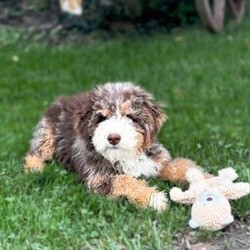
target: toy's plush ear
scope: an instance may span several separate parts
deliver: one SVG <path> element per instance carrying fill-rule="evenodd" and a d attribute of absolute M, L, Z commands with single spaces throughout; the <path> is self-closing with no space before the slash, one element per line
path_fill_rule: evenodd
<path fill-rule="evenodd" d="M 200 226 L 198 222 L 196 220 L 192 219 L 190 219 L 188 224 L 189 224 L 190 227 L 194 229 L 199 227 Z"/>
<path fill-rule="evenodd" d="M 223 223 L 225 226 L 228 225 L 234 221 L 234 217 L 231 215 L 227 217 L 223 222 Z"/>
<path fill-rule="evenodd" d="M 237 179 L 238 176 L 236 172 L 233 168 L 229 167 L 227 168 L 225 168 L 219 171 L 218 173 L 220 177 L 228 178 L 229 179 L 233 181 L 233 180 Z"/>
<path fill-rule="evenodd" d="M 198 168 L 194 167 L 193 167 L 189 169 L 188 169 L 186 173 L 186 177 L 188 182 L 190 183 L 201 180 L 205 179 L 202 173 Z"/>

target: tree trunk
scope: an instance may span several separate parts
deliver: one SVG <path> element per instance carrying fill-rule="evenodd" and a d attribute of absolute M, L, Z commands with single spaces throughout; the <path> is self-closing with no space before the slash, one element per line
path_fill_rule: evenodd
<path fill-rule="evenodd" d="M 207 0 L 195 0 L 197 9 L 200 17 L 205 27 L 211 31 L 215 32 L 219 32 L 223 29 L 224 23 L 225 6 L 226 2 L 225 0 L 215 0 L 211 1 Z"/>
<path fill-rule="evenodd" d="M 241 21 L 244 16 L 246 8 L 246 0 L 228 0 L 229 4 L 229 7 L 234 18 L 237 24 L 241 22 Z"/>

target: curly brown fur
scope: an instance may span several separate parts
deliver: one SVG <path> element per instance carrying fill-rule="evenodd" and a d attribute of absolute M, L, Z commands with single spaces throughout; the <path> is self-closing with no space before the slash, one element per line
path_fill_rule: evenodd
<path fill-rule="evenodd" d="M 142 89 L 129 83 L 119 83 L 113 84 L 109 83 L 98 87 L 92 91 L 69 97 L 59 98 L 44 114 L 35 131 L 31 144 L 30 150 L 26 157 L 24 170 L 42 170 L 45 161 L 53 159 L 65 166 L 67 169 L 76 171 L 80 181 L 85 183 L 92 191 L 113 196 L 124 196 L 133 202 L 143 206 L 149 205 L 158 210 L 165 209 L 166 199 L 163 194 L 157 191 L 155 187 L 148 187 L 145 182 L 135 180 L 139 177 L 158 177 L 170 180 L 183 180 L 187 168 L 194 166 L 193 162 L 187 160 L 177 164 L 173 162 L 167 150 L 156 141 L 156 136 L 165 120 L 166 116 L 160 106 L 154 103 L 152 96 Z"/>

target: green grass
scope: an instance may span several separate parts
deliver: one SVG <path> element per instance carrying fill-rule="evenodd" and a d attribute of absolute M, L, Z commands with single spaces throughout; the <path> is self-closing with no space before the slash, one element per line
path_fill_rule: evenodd
<path fill-rule="evenodd" d="M 34 127 L 44 109 L 59 95 L 67 95 L 92 88 L 98 83 L 109 81 L 132 81 L 139 84 L 154 94 L 157 100 L 161 100 L 167 105 L 166 109 L 169 119 L 161 131 L 159 139 L 170 151 L 173 157 L 181 156 L 191 158 L 210 172 L 216 174 L 218 169 L 228 166 L 234 167 L 240 176 L 239 181 L 250 181 L 250 26 L 248 20 L 240 27 L 217 36 L 211 35 L 202 30 L 196 29 L 178 32 L 171 35 L 157 35 L 153 37 L 136 37 L 115 39 L 104 42 L 97 41 L 91 44 L 64 46 L 53 48 L 32 44 L 26 45 L 9 42 L 0 47 L 0 227 L 0 249 L 169 249 L 173 249 L 173 235 L 187 229 L 187 222 L 190 216 L 190 210 L 188 206 L 171 203 L 169 210 L 159 214 L 150 209 L 138 209 L 124 200 L 118 202 L 91 193 L 83 186 L 77 183 L 75 174 L 67 172 L 54 163 L 48 165 L 43 174 L 23 174 L 22 169 L 23 159 Z M 234 215 L 242 220 L 249 218 L 250 200 L 248 196 L 232 203 Z M 167 191 L 174 185 L 160 181 L 150 180 L 151 185 L 156 184 L 161 189 Z M 211 233 L 202 232 L 198 230 L 195 237 L 204 236 L 210 237 Z M 13 56 L 20 58 L 17 63 Z"/>

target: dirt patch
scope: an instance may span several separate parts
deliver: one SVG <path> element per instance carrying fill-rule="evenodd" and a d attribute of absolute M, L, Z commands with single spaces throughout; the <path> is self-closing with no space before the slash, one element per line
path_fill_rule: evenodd
<path fill-rule="evenodd" d="M 195 231 L 187 230 L 183 232 L 176 235 L 175 237 L 176 245 L 176 249 L 181 250 L 226 250 L 233 249 L 250 250 L 250 219 L 244 222 L 236 221 L 232 224 L 221 231 L 216 233 L 216 235 L 213 233 L 205 233 L 204 235 L 199 231 Z"/>

